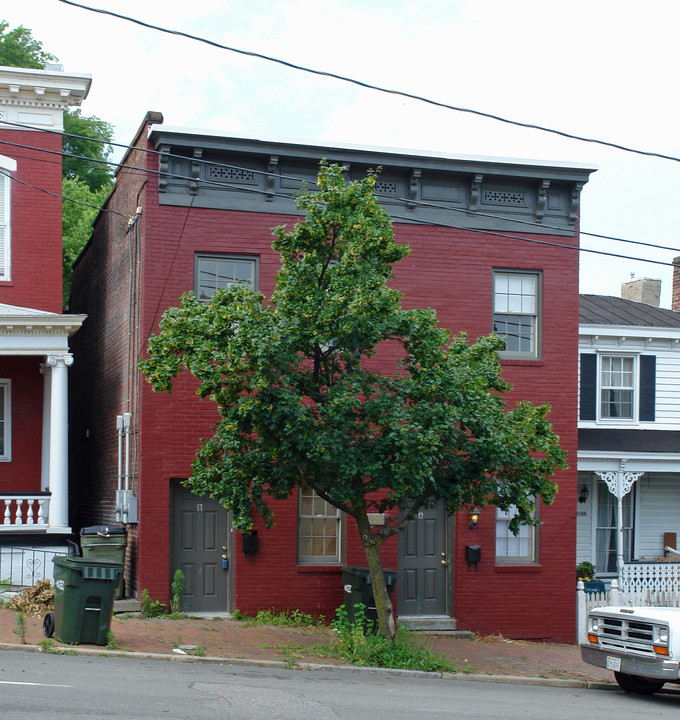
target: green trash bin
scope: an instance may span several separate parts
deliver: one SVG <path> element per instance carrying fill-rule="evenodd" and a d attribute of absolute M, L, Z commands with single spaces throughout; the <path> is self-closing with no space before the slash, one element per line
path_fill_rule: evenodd
<path fill-rule="evenodd" d="M 96 525 L 82 528 L 80 534 L 82 553 L 82 557 L 93 560 L 119 563 L 124 566 L 127 541 L 127 532 L 125 527 L 119 526 Z M 123 591 L 124 573 L 121 573 L 119 583 L 113 599 L 118 600 L 123 597 Z"/>
<path fill-rule="evenodd" d="M 350 621 L 354 621 L 356 614 L 355 605 L 362 603 L 365 607 L 365 614 L 368 620 L 372 621 L 377 630 L 377 613 L 369 569 L 364 567 L 343 566 L 344 604 Z M 391 600 L 398 577 L 397 571 L 384 569 L 383 572 L 388 594 Z"/>
<path fill-rule="evenodd" d="M 122 564 L 110 562 L 99 562 L 83 558 L 62 556 L 55 556 L 53 560 L 54 566 L 54 585 L 55 589 L 54 612 L 46 614 L 43 624 L 44 634 L 48 637 L 54 636 L 62 642 L 72 644 L 85 643 L 105 646 L 113 612 L 113 596 L 123 569 Z"/>

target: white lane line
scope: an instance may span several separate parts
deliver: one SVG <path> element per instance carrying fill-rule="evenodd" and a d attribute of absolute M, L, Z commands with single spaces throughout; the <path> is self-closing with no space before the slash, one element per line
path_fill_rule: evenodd
<path fill-rule="evenodd" d="M 72 687 L 67 685 L 51 684 L 40 683 L 32 682 L 4 681 L 0 681 L 0 685 L 18 685 L 29 686 L 52 687 L 58 687 L 67 688 Z"/>

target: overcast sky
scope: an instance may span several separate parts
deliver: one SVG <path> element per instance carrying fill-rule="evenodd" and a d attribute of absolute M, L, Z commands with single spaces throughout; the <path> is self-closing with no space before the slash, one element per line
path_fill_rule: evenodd
<path fill-rule="evenodd" d="M 77 0 L 89 5 L 236 47 L 454 105 L 680 158 L 678 79 L 678 36 L 680 4 L 677 0 L 569 0 L 484 0 L 197 0 L 182 3 L 165 0 Z M 3 0 L 0 15 L 13 28 L 22 24 L 62 63 L 66 72 L 92 74 L 92 89 L 81 110 L 113 124 L 116 142 L 129 143 L 148 109 L 163 112 L 166 125 L 219 130 L 261 138 L 287 138 L 462 154 L 575 162 L 599 167 L 582 193 L 581 230 L 671 247 L 671 251 L 582 237 L 582 247 L 670 263 L 680 252 L 678 213 L 680 193 L 680 163 L 645 157 L 541 133 L 376 92 L 208 46 L 52 0 Z M 581 252 L 581 292 L 617 295 L 630 276 L 662 278 L 662 306 L 670 307 L 671 267 Z"/>

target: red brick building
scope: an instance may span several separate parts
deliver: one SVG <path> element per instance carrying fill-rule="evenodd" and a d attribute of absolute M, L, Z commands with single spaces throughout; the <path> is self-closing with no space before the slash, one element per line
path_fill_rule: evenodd
<path fill-rule="evenodd" d="M 90 88 L 90 76 L 65 74 L 59 65 L 42 71 L 0 66 L 0 552 L 0 578 L 27 585 L 46 574 L 52 576 L 51 551 L 65 550 L 71 530 L 68 513 L 68 371 L 74 360 L 69 348 L 69 337 L 80 327 L 85 317 L 62 314 L 62 171 L 61 152 L 64 109 L 81 103 Z"/>
<path fill-rule="evenodd" d="M 592 169 L 568 165 L 451 157 L 246 139 L 163 127 L 161 114 L 149 113 L 118 171 L 116 187 L 73 271 L 72 309 L 90 318 L 73 343 L 80 360 L 74 368 L 72 434 L 74 509 L 81 525 L 118 521 L 127 523 L 129 541 L 126 574 L 129 595 L 148 589 L 150 596 L 167 602 L 172 574 L 180 567 L 186 575 L 185 608 L 213 612 L 278 607 L 330 615 L 343 600 L 342 565 L 366 565 L 355 528 L 317 497 L 295 496 L 275 504 L 275 528 L 257 526 L 257 548 L 244 546 L 241 535 L 230 530 L 228 514 L 210 499 L 191 496 L 181 485 L 202 437 L 207 437 L 217 416 L 210 402 L 197 399 L 191 379 L 181 376 L 171 395 L 154 394 L 135 368 L 151 332 L 157 332 L 162 313 L 189 290 L 203 298 L 232 281 L 248 282 L 269 296 L 280 262 L 271 248 L 272 227 L 296 221 L 294 196 L 304 180 L 312 188 L 321 158 L 347 165 L 349 178 L 363 177 L 370 168 L 382 167 L 376 193 L 394 221 L 397 240 L 411 245 L 412 255 L 396 266 L 395 286 L 403 293 L 403 305 L 436 307 L 442 325 L 475 338 L 495 330 L 509 339 L 503 359 L 505 377 L 515 386 L 510 398 L 552 404 L 551 419 L 574 466 L 555 477 L 561 489 L 553 506 L 540 508 L 541 528 L 515 537 L 508 533 L 508 518 L 492 508 L 483 512 L 474 530 L 466 512 L 452 518 L 437 508 L 423 513 L 401 537 L 384 545 L 383 566 L 399 570 L 397 608 L 400 616 L 434 619 L 481 632 L 564 641 L 574 640 L 575 489 L 578 305 L 578 221 L 580 192 Z M 481 559 L 476 566 L 466 563 L 466 546 L 480 546 Z"/>

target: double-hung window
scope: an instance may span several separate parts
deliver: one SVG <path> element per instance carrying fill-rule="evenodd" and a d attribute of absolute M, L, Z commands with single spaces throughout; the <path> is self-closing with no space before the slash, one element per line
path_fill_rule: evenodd
<path fill-rule="evenodd" d="M 298 526 L 298 559 L 301 564 L 333 564 L 342 562 L 343 513 L 329 503 L 324 500 L 310 487 L 303 485 L 299 491 Z"/>
<path fill-rule="evenodd" d="M 11 449 L 10 434 L 10 390 L 11 382 L 7 379 L 0 379 L 0 461 L 9 461 L 11 458 L 10 447 Z"/>
<path fill-rule="evenodd" d="M 611 493 L 604 481 L 598 480 L 597 486 L 596 562 L 596 573 L 617 573 L 617 536 L 618 532 L 617 521 L 617 497 Z M 623 557 L 625 563 L 630 562 L 633 555 L 633 530 L 635 487 L 631 491 L 622 497 L 622 523 Z"/>
<path fill-rule="evenodd" d="M 656 376 L 656 356 L 652 355 L 593 353 L 582 353 L 580 365 L 580 403 L 579 418 L 586 421 L 621 422 L 653 422 L 655 418 Z"/>
<path fill-rule="evenodd" d="M 536 272 L 504 271 L 494 271 L 493 278 L 493 332 L 505 340 L 504 357 L 539 357 L 540 326 L 540 274 Z"/>
<path fill-rule="evenodd" d="M 0 281 L 5 281 L 10 280 L 11 240 L 10 214 L 11 184 L 10 172 L 16 170 L 16 162 L 10 158 L 0 156 Z"/>
<path fill-rule="evenodd" d="M 508 512 L 496 507 L 495 559 L 497 564 L 531 564 L 537 562 L 538 554 L 537 550 L 538 540 L 538 526 L 530 525 L 521 525 L 516 536 L 510 529 L 510 523 L 517 513 L 516 507 L 511 506 Z"/>
<path fill-rule="evenodd" d="M 198 254 L 195 257 L 195 292 L 198 299 L 204 301 L 210 301 L 217 290 L 225 289 L 234 284 L 242 284 L 257 290 L 258 282 L 258 258 L 253 256 Z"/>

